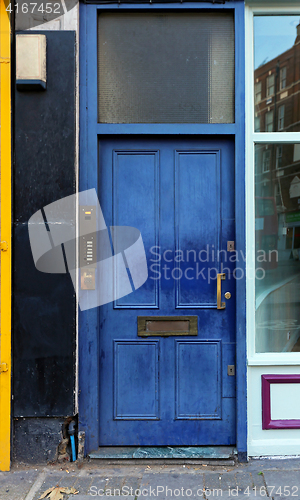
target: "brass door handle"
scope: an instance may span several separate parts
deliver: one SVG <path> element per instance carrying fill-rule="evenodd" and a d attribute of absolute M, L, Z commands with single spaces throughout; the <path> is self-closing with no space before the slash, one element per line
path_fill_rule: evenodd
<path fill-rule="evenodd" d="M 221 299 L 221 280 L 225 280 L 225 273 L 218 273 L 217 276 L 217 309 L 225 309 L 226 307 L 226 306 L 225 302 L 222 302 Z"/>

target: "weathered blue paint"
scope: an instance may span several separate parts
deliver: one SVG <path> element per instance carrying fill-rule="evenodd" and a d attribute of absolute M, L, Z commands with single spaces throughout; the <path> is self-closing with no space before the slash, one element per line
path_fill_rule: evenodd
<path fill-rule="evenodd" d="M 235 295 L 234 264 L 227 261 L 227 240 L 234 240 L 234 142 L 227 139 L 149 138 L 132 137 L 121 139 L 113 138 L 99 141 L 99 180 L 98 194 L 107 226 L 135 226 L 141 231 L 147 256 L 149 275 L 147 283 L 133 293 L 99 309 L 100 325 L 99 333 L 100 373 L 100 445 L 210 445 L 235 444 L 235 395 L 231 389 L 232 379 L 227 373 L 227 364 L 234 364 L 235 344 L 235 303 L 228 300 L 226 310 L 217 310 L 217 272 L 226 272 L 223 289 Z M 138 315 L 169 316 L 197 315 L 198 319 L 198 337 L 138 338 L 137 333 L 137 319 Z"/>
<path fill-rule="evenodd" d="M 111 124 L 97 123 L 97 133 L 100 135 L 123 135 L 121 134 L 155 135 L 159 134 L 168 135 L 186 134 L 193 135 L 234 135 L 237 130 L 236 124 L 210 124 L 209 127 L 205 124 L 129 124 Z"/>
<path fill-rule="evenodd" d="M 98 9 L 122 10 L 137 9 L 136 5 L 129 4 L 115 5 L 81 5 L 80 10 L 80 89 L 81 95 L 80 110 L 80 190 L 98 186 L 98 137 L 108 133 L 114 135 L 123 134 L 127 135 L 140 134 L 144 135 L 155 134 L 164 135 L 171 134 L 175 135 L 180 134 L 200 135 L 222 134 L 235 136 L 236 180 L 235 198 L 233 192 L 231 202 L 236 204 L 236 245 L 239 250 L 243 250 L 245 246 L 244 215 L 244 97 L 244 6 L 242 0 L 223 5 L 206 3 L 164 4 L 139 4 L 138 9 L 187 9 L 221 9 L 234 8 L 236 19 L 236 123 L 232 125 L 148 125 L 97 125 L 97 48 L 96 15 Z M 96 449 L 99 443 L 99 406 L 98 325 L 96 309 L 79 314 L 79 398 L 80 428 L 87 431 L 87 450 Z M 246 454 L 246 374 L 245 307 L 245 278 L 237 282 L 236 304 L 237 344 L 237 410 L 237 432 L 236 441 L 239 453 Z M 234 386 L 231 379 L 231 385 L 228 389 L 229 398 L 234 394 Z M 208 313 L 224 313 L 221 311 L 208 310 Z M 191 444 L 188 439 L 183 444 Z M 115 314 L 124 312 L 115 310 Z M 242 262 L 239 267 L 245 268 Z"/>
<path fill-rule="evenodd" d="M 235 184 L 236 228 L 236 248 L 240 255 L 246 255 L 245 210 L 245 198 L 246 194 L 245 177 L 245 24 L 244 2 L 237 2 L 235 13 L 235 28 L 236 40 L 235 63 L 236 78 L 235 79 L 235 91 L 236 121 L 237 129 L 235 139 L 236 143 L 235 164 Z M 247 366 L 246 343 L 246 267 L 245 262 L 241 258 L 238 265 L 243 275 L 236 283 L 237 304 L 236 309 L 236 361 L 237 405 L 237 438 L 236 442 L 239 460 L 242 461 L 247 461 Z"/>
<path fill-rule="evenodd" d="M 79 368 L 78 377 L 79 393 L 78 397 L 79 409 L 79 428 L 86 432 L 85 450 L 89 451 L 98 447 L 99 441 L 98 431 L 99 427 L 99 373 L 98 350 L 98 312 L 96 308 L 82 312 L 79 310 L 79 322 L 78 348 Z M 80 59 L 80 124 L 79 187 L 80 191 L 97 187 L 98 178 L 97 165 L 97 136 L 91 132 L 95 129 L 96 118 L 88 108 L 88 104 L 94 96 L 94 103 L 96 96 L 90 95 L 91 91 L 88 82 L 88 74 L 91 70 L 91 65 L 96 64 L 96 18 L 92 27 L 87 17 L 88 12 L 85 5 L 80 3 Z M 87 57 L 90 48 L 86 42 L 89 32 L 93 32 L 94 27 L 94 34 L 92 38 L 94 45 L 92 53 Z M 89 84 L 92 84 L 92 79 Z"/>

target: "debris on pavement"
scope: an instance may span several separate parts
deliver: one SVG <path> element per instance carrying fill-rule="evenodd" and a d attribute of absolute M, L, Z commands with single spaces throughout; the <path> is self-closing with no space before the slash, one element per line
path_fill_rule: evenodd
<path fill-rule="evenodd" d="M 45 499 L 52 500 L 63 500 L 64 498 L 64 494 L 70 495 L 71 494 L 75 495 L 79 493 L 74 487 L 69 488 L 59 487 L 61 486 L 58 486 L 47 489 L 40 497 L 39 500 Z"/>

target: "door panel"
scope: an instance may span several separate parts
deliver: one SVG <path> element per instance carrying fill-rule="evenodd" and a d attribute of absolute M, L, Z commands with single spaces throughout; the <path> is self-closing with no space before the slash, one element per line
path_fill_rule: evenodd
<path fill-rule="evenodd" d="M 112 190 L 113 210 L 112 225 L 117 226 L 132 226 L 132 215 L 134 212 L 135 228 L 143 227 L 143 241 L 146 248 L 151 248 L 152 245 L 158 245 L 159 213 L 159 175 L 158 171 L 159 165 L 159 151 L 135 151 L 125 149 L 123 150 L 113 151 L 113 157 L 112 172 L 113 176 L 112 183 Z M 115 308 L 139 307 L 146 308 L 158 308 L 157 297 L 158 283 L 153 280 L 147 280 L 144 286 L 136 292 L 121 298 L 116 301 Z"/>
<path fill-rule="evenodd" d="M 216 287 L 213 280 L 204 287 L 199 287 L 198 280 L 190 279 L 202 270 L 201 276 L 205 276 L 208 281 L 208 275 L 211 264 L 207 258 L 207 250 L 218 252 L 220 248 L 220 175 L 221 171 L 220 164 L 220 151 L 203 148 L 198 150 L 175 151 L 175 223 L 176 245 L 178 260 L 182 257 L 183 261 L 178 263 L 178 276 L 182 279 L 175 280 L 176 294 L 176 308 L 187 308 L 216 307 Z M 200 260 L 196 257 L 197 262 L 195 264 L 195 255 L 191 250 L 197 249 L 197 253 L 201 252 Z"/>
<path fill-rule="evenodd" d="M 176 419 L 221 419 L 221 356 L 221 341 L 176 341 Z M 204 399 L 203 396 L 206 392 L 207 386 L 210 386 L 209 398 Z M 211 385 L 211 381 L 216 382 Z"/>
<path fill-rule="evenodd" d="M 155 340 L 151 341 L 147 340 L 142 342 L 136 341 L 114 341 L 114 418 L 123 420 L 130 419 L 135 419 L 154 420 L 159 419 L 159 400 L 158 387 L 159 365 L 159 341 Z M 128 385 L 136 398 L 128 398 Z M 136 375 L 143 373 L 142 377 Z"/>
<path fill-rule="evenodd" d="M 235 377 L 227 375 L 227 364 L 235 364 L 235 282 L 232 275 L 235 263 L 230 261 L 226 242 L 234 240 L 234 160 L 234 143 L 227 139 L 153 138 L 116 138 L 107 137 L 99 141 L 99 198 L 107 226 L 122 225 L 134 226 L 141 231 L 148 263 L 149 275 L 145 284 L 129 295 L 99 308 L 100 445 L 227 445 L 235 443 Z M 138 337 L 137 316 L 198 316 L 198 336 Z M 222 282 L 222 302 L 226 291 L 230 291 L 232 295 L 224 310 L 217 310 L 217 285 L 216 274 L 224 271 L 227 279 Z"/>

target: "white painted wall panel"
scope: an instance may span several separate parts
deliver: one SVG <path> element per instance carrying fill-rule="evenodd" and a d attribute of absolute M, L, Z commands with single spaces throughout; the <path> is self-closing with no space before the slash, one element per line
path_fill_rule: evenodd
<path fill-rule="evenodd" d="M 300 455 L 300 429 L 276 429 L 262 430 L 262 407 L 261 384 L 261 375 L 266 374 L 300 374 L 300 366 L 270 366 L 248 366 L 248 453 L 249 457 L 267 456 L 283 456 Z"/>
<path fill-rule="evenodd" d="M 271 420 L 283 420 L 300 419 L 300 384 L 270 384 L 271 392 Z"/>

